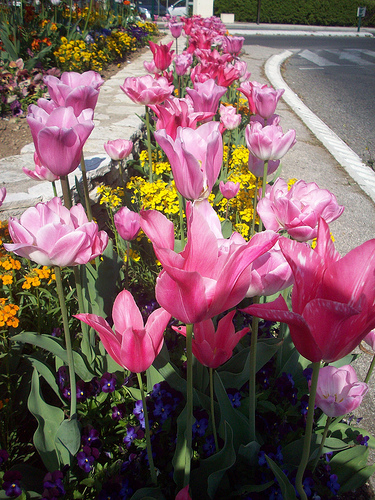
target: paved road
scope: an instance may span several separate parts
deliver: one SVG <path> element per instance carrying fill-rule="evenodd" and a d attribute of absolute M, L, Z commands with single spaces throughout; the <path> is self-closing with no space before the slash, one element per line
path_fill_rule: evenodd
<path fill-rule="evenodd" d="M 261 43 L 262 46 L 283 48 L 291 50 L 295 53 L 284 65 L 283 76 L 289 86 L 316 115 L 320 118 L 365 161 L 370 162 L 375 159 L 375 38 L 291 37 L 245 36 L 245 45 L 249 46 Z"/>

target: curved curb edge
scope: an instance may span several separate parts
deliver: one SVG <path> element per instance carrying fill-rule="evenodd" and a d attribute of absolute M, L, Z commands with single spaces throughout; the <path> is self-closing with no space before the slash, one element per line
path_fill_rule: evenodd
<path fill-rule="evenodd" d="M 293 52 L 287 50 L 279 54 L 271 56 L 266 62 L 265 67 L 266 76 L 275 88 L 285 88 L 282 98 L 301 119 L 310 130 L 314 134 L 349 175 L 371 199 L 375 202 L 375 174 L 350 147 L 319 118 L 309 109 L 289 87 L 281 76 L 280 68 L 284 61 L 293 55 Z"/>

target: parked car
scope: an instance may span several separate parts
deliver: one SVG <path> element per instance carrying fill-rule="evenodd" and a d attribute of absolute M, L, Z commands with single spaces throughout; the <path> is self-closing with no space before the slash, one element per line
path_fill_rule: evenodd
<path fill-rule="evenodd" d="M 186 16 L 187 14 L 186 0 L 179 0 L 173 5 L 171 5 L 168 9 L 168 13 L 172 16 Z"/>
<path fill-rule="evenodd" d="M 154 15 L 165 16 L 167 13 L 166 7 L 156 0 L 152 1 L 153 0 L 141 0 L 139 1 L 138 2 L 138 9 L 140 13 L 144 15 L 147 19 L 151 19 L 153 13 Z"/>

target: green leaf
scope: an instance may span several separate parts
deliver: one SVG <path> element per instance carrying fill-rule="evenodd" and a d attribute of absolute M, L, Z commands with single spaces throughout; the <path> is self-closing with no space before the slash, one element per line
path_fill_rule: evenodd
<path fill-rule="evenodd" d="M 65 404 L 64 400 L 61 396 L 59 387 L 56 381 L 56 375 L 55 373 L 48 364 L 32 355 L 26 355 L 25 358 L 29 360 L 33 367 L 37 369 L 38 373 L 43 376 L 43 377 L 61 401 Z"/>
<path fill-rule="evenodd" d="M 181 412 L 177 419 L 177 433 L 176 446 L 175 453 L 172 460 L 173 467 L 174 469 L 173 478 L 177 486 L 178 491 L 183 488 L 184 479 L 185 463 L 185 459 L 187 450 L 186 443 L 186 422 L 187 410 L 186 405 Z"/>
<path fill-rule="evenodd" d="M 64 420 L 64 414 L 62 410 L 53 406 L 47 404 L 44 400 L 41 393 L 39 382 L 39 376 L 37 371 L 34 367 L 31 383 L 31 389 L 28 401 L 28 407 L 30 411 L 34 416 L 38 422 L 38 426 L 33 438 L 34 444 L 40 455 L 44 464 L 49 471 L 53 471 L 59 468 L 59 461 L 55 446 L 55 437 L 62 421 Z"/>
<path fill-rule="evenodd" d="M 186 399 L 186 380 L 180 377 L 177 371 L 170 362 L 168 350 L 164 342 L 164 344 L 159 354 L 154 361 L 153 365 L 163 378 L 163 379 L 167 380 L 169 385 L 174 389 L 181 392 Z"/>
<path fill-rule="evenodd" d="M 59 454 L 60 458 L 60 463 L 67 465 L 71 465 L 71 460 L 78 451 L 80 447 L 81 443 L 81 434 L 80 429 L 81 427 L 75 414 L 71 419 L 67 419 L 62 422 L 56 434 L 55 439 L 55 446 Z"/>
<path fill-rule="evenodd" d="M 285 474 L 277 464 L 271 459 L 266 455 L 265 456 L 267 462 L 275 476 L 278 482 L 282 492 L 283 500 L 297 500 L 295 490 L 293 486 Z"/>
<path fill-rule="evenodd" d="M 227 219 L 223 221 L 222 220 L 221 225 L 222 233 L 224 238 L 229 238 L 233 232 L 233 228 L 232 224 L 230 220 Z"/>
<path fill-rule="evenodd" d="M 254 467 L 258 465 L 258 454 L 260 449 L 260 445 L 257 441 L 254 441 L 250 442 L 246 445 L 241 445 L 238 452 L 238 456 L 245 460 L 248 465 Z"/>
<path fill-rule="evenodd" d="M 367 463 L 369 451 L 367 447 L 358 445 L 336 453 L 330 461 L 331 471 L 338 476 L 338 481 L 341 487 L 342 486 L 361 470 L 367 466 Z"/>
<path fill-rule="evenodd" d="M 130 500 L 166 500 L 165 497 L 162 492 L 159 488 L 145 487 L 147 488 L 142 488 L 136 491 L 132 497 L 131 496 Z"/>
<path fill-rule="evenodd" d="M 340 494 L 343 493 L 356 490 L 362 486 L 375 472 L 375 463 L 374 465 L 365 467 L 361 469 L 356 471 L 348 480 L 346 480 L 344 484 L 340 485 L 340 491 L 339 489 Z"/>

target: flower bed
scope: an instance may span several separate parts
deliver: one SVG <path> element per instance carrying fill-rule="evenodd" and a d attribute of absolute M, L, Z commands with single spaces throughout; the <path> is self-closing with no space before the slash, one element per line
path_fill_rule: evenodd
<path fill-rule="evenodd" d="M 122 138 L 102 144 L 120 174 L 119 186 L 99 186 L 98 193 L 107 213 L 107 227 L 101 231 L 93 220 L 85 184 L 81 203 L 73 206 L 66 176 L 80 165 L 85 175 L 82 146 L 95 125 L 92 118 L 102 80 L 97 72 L 69 73 L 44 78 L 51 100 L 41 99 L 29 108 L 28 119 L 36 150 L 34 176 L 62 185 L 64 205 L 58 197 L 27 210 L 21 217 L 2 224 L 0 325 L 1 329 L 1 370 L 0 497 L 112 499 L 195 499 L 334 498 L 360 488 L 375 470 L 368 462 L 369 449 L 375 447 L 375 440 L 361 426 L 355 412 L 366 394 L 372 365 L 364 382 L 358 380 L 352 366 L 354 348 L 364 340 L 374 349 L 374 239 L 341 257 L 335 250 L 328 225 L 344 211 L 333 194 L 311 182 L 279 178 L 279 163 L 296 141 L 293 129 L 284 134 L 275 108 L 283 92 L 252 81 L 240 56 L 243 39 L 227 36 L 220 20 L 195 17 L 171 22 L 171 32 L 177 41 L 184 28 L 189 44 L 179 55 L 171 44 L 150 44 L 154 56 L 145 76 L 126 79 L 120 89 L 135 102 L 146 105 L 144 135 L 137 147 Z"/>

